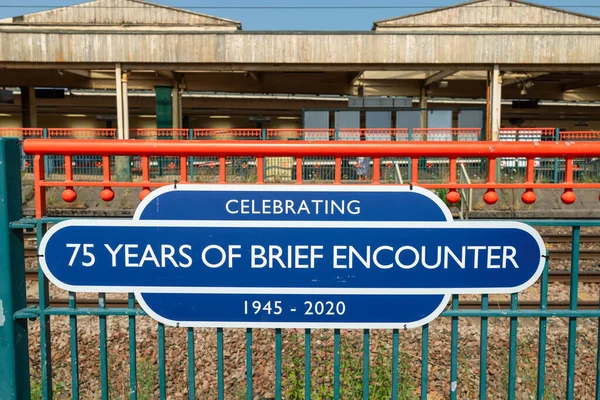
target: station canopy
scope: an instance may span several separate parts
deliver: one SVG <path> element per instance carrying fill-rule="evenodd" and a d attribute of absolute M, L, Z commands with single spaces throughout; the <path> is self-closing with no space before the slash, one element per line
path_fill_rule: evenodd
<path fill-rule="evenodd" d="M 204 92 L 369 96 L 420 96 L 424 91 L 430 98 L 486 98 L 488 72 L 497 64 L 501 65 L 503 81 L 502 98 L 574 101 L 597 101 L 600 97 L 600 54 L 596 51 L 600 32 L 600 19 L 590 16 L 516 0 L 479 0 L 424 12 L 375 22 L 371 32 L 263 32 L 241 31 L 241 22 L 136 0 L 98 0 L 91 2 L 0 20 L 0 41 L 8 44 L 0 50 L 0 86 L 49 86 L 73 89 L 115 89 L 115 63 L 119 62 L 127 72 L 130 90 L 151 90 L 156 86 L 176 84 L 185 91 Z"/>

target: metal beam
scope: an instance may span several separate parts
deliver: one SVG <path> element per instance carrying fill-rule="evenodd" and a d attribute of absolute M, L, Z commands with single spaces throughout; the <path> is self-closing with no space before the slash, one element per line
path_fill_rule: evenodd
<path fill-rule="evenodd" d="M 585 88 L 599 86 L 600 84 L 600 78 L 595 78 L 597 79 L 586 80 L 582 80 L 569 83 L 561 85 L 561 90 L 563 91 L 567 91 Z"/>
<path fill-rule="evenodd" d="M 255 81 L 260 82 L 261 80 L 261 74 L 258 72 L 256 72 L 248 71 L 248 75 L 254 79 Z"/>
<path fill-rule="evenodd" d="M 91 72 L 88 70 L 65 70 L 63 71 L 74 75 L 81 76 L 87 78 L 91 78 Z"/>
<path fill-rule="evenodd" d="M 424 80 L 423 87 L 428 87 L 432 84 L 441 80 L 454 74 L 459 71 L 453 70 L 442 70 L 432 75 L 431 75 Z"/>
<path fill-rule="evenodd" d="M 171 81 L 175 81 L 176 78 L 174 73 L 172 71 L 156 70 L 157 75 L 158 75 Z"/>
<path fill-rule="evenodd" d="M 356 72 L 350 72 L 349 75 L 349 84 L 354 85 L 358 79 L 359 80 L 362 76 L 363 78 L 364 71 L 360 71 Z"/>

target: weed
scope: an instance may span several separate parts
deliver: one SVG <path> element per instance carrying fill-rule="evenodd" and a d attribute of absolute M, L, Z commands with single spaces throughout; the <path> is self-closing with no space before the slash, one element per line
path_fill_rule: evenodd
<path fill-rule="evenodd" d="M 157 385 L 158 375 L 158 369 L 156 364 L 149 360 L 145 359 L 140 359 L 137 363 L 137 377 L 138 399 L 143 400 L 154 398 L 154 389 Z"/>
<path fill-rule="evenodd" d="M 31 400 L 41 400 L 43 397 L 42 388 L 42 384 L 40 380 L 36 379 L 31 381 L 30 392 Z M 61 381 L 53 381 L 53 398 L 60 398 L 67 397 L 68 393 L 67 387 L 65 383 Z"/>

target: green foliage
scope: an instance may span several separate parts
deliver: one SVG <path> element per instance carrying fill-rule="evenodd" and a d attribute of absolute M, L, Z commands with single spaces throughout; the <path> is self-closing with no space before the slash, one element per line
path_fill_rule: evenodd
<path fill-rule="evenodd" d="M 340 351 L 340 399 L 355 399 L 363 397 L 363 359 L 356 351 L 362 347 L 362 339 L 360 335 L 350 335 L 342 337 Z M 382 351 L 372 354 L 369 367 L 369 399 L 376 400 L 390 400 L 392 393 L 392 363 L 390 355 Z M 289 363 L 284 363 L 283 370 L 284 379 L 283 383 L 284 393 L 284 398 L 294 400 L 304 399 L 304 381 L 305 377 L 303 348 L 295 348 Z M 412 373 L 414 366 L 410 357 L 403 349 L 399 349 L 398 360 L 398 398 L 402 400 L 411 400 L 416 399 L 416 387 Z M 333 378 L 333 365 L 331 364 L 324 373 L 331 374 L 331 379 L 321 380 L 319 384 L 313 379 L 311 383 L 311 398 L 318 400 L 330 399 L 334 397 Z M 328 362 L 316 355 L 315 364 L 322 365 Z"/>

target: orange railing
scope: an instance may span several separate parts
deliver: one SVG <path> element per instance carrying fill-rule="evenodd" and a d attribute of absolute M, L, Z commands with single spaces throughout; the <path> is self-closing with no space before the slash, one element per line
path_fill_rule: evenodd
<path fill-rule="evenodd" d="M 363 139 L 368 140 L 380 140 L 384 141 L 395 140 L 409 140 L 409 132 L 408 128 L 340 128 L 338 134 L 338 140 L 359 140 Z"/>
<path fill-rule="evenodd" d="M 142 129 L 129 129 L 129 135 L 130 139 L 151 139 L 155 138 L 164 137 L 182 139 L 186 139 L 189 134 L 189 129 L 167 129 L 147 128 Z"/>
<path fill-rule="evenodd" d="M 261 138 L 262 130 L 260 129 L 255 129 L 249 128 L 251 129 L 193 129 L 193 137 L 196 138 L 219 139 L 232 139 L 241 137 L 244 138 L 254 138 L 259 139 Z"/>
<path fill-rule="evenodd" d="M 115 197 L 111 187 L 142 187 L 141 199 L 150 192 L 150 188 L 162 186 L 169 183 L 150 181 L 150 157 L 173 157 L 179 160 L 179 182 L 188 182 L 188 160 L 194 157 L 212 157 L 218 160 L 218 183 L 227 183 L 227 157 L 252 157 L 256 159 L 256 183 L 265 184 L 265 157 L 289 157 L 295 160 L 296 183 L 302 183 L 302 157 L 331 157 L 335 161 L 334 184 L 340 184 L 342 179 L 342 158 L 347 157 L 371 157 L 373 164 L 372 184 L 381 184 L 381 158 L 404 157 L 410 160 L 410 183 L 428 188 L 449 188 L 448 201 L 455 202 L 461 200 L 456 190 L 461 188 L 487 189 L 483 200 L 490 205 L 499 199 L 494 189 L 526 189 L 521 199 L 529 205 L 535 201 L 534 188 L 564 188 L 563 201 L 568 204 L 575 202 L 574 188 L 600 188 L 600 182 L 586 183 L 574 182 L 574 170 L 573 161 L 576 157 L 600 157 L 600 142 L 543 142 L 539 143 L 485 142 L 375 142 L 319 142 L 303 141 L 299 142 L 281 141 L 207 141 L 201 142 L 179 141 L 140 141 L 64 140 L 58 141 L 35 139 L 29 139 L 24 141 L 24 152 L 34 156 L 34 179 L 37 218 L 45 214 L 45 191 L 47 187 L 66 187 L 62 197 L 66 201 L 74 201 L 76 197 L 75 186 L 103 187 L 101 198 L 109 202 Z M 141 180 L 124 182 L 111 180 L 111 156 L 137 156 L 141 158 Z M 526 159 L 525 181 L 521 183 L 496 183 L 496 158 L 517 157 Z M 446 183 L 424 183 L 419 180 L 419 158 L 440 157 L 447 158 L 449 163 L 449 177 Z M 75 181 L 71 167 L 73 156 L 100 156 L 104 178 L 100 181 Z M 564 159 L 564 181 L 559 183 L 542 183 L 534 181 L 534 162 L 537 157 Z M 484 160 L 487 166 L 487 181 L 479 183 L 457 183 L 457 165 L 462 158 L 474 157 Z M 47 181 L 44 169 L 44 155 L 63 155 L 65 160 L 65 178 L 61 181 Z"/>
<path fill-rule="evenodd" d="M 560 140 L 568 140 L 589 141 L 600 140 L 600 131 L 564 131 L 560 133 Z"/>
<path fill-rule="evenodd" d="M 451 141 L 455 140 L 460 141 L 478 141 L 481 137 L 481 128 L 415 128 L 413 131 L 413 140 L 442 141 Z"/>
<path fill-rule="evenodd" d="M 522 141 L 541 140 L 542 136 L 546 140 L 553 140 L 555 133 L 555 128 L 548 128 L 529 127 L 525 128 L 501 128 L 500 133 L 500 141 Z"/>
<path fill-rule="evenodd" d="M 91 128 L 48 128 L 48 138 L 63 138 L 82 139 L 105 138 L 116 138 L 116 129 L 112 129 L 106 128 L 107 129 Z"/>
<path fill-rule="evenodd" d="M 0 128 L 0 137 L 16 137 L 20 138 L 29 137 L 37 137 L 41 138 L 43 134 L 43 128 Z"/>
<path fill-rule="evenodd" d="M 266 134 L 268 139 L 279 138 L 294 139 L 317 140 L 335 140 L 335 129 L 319 128 L 305 128 L 301 129 L 291 128 L 284 128 L 282 129 L 267 129 Z"/>

